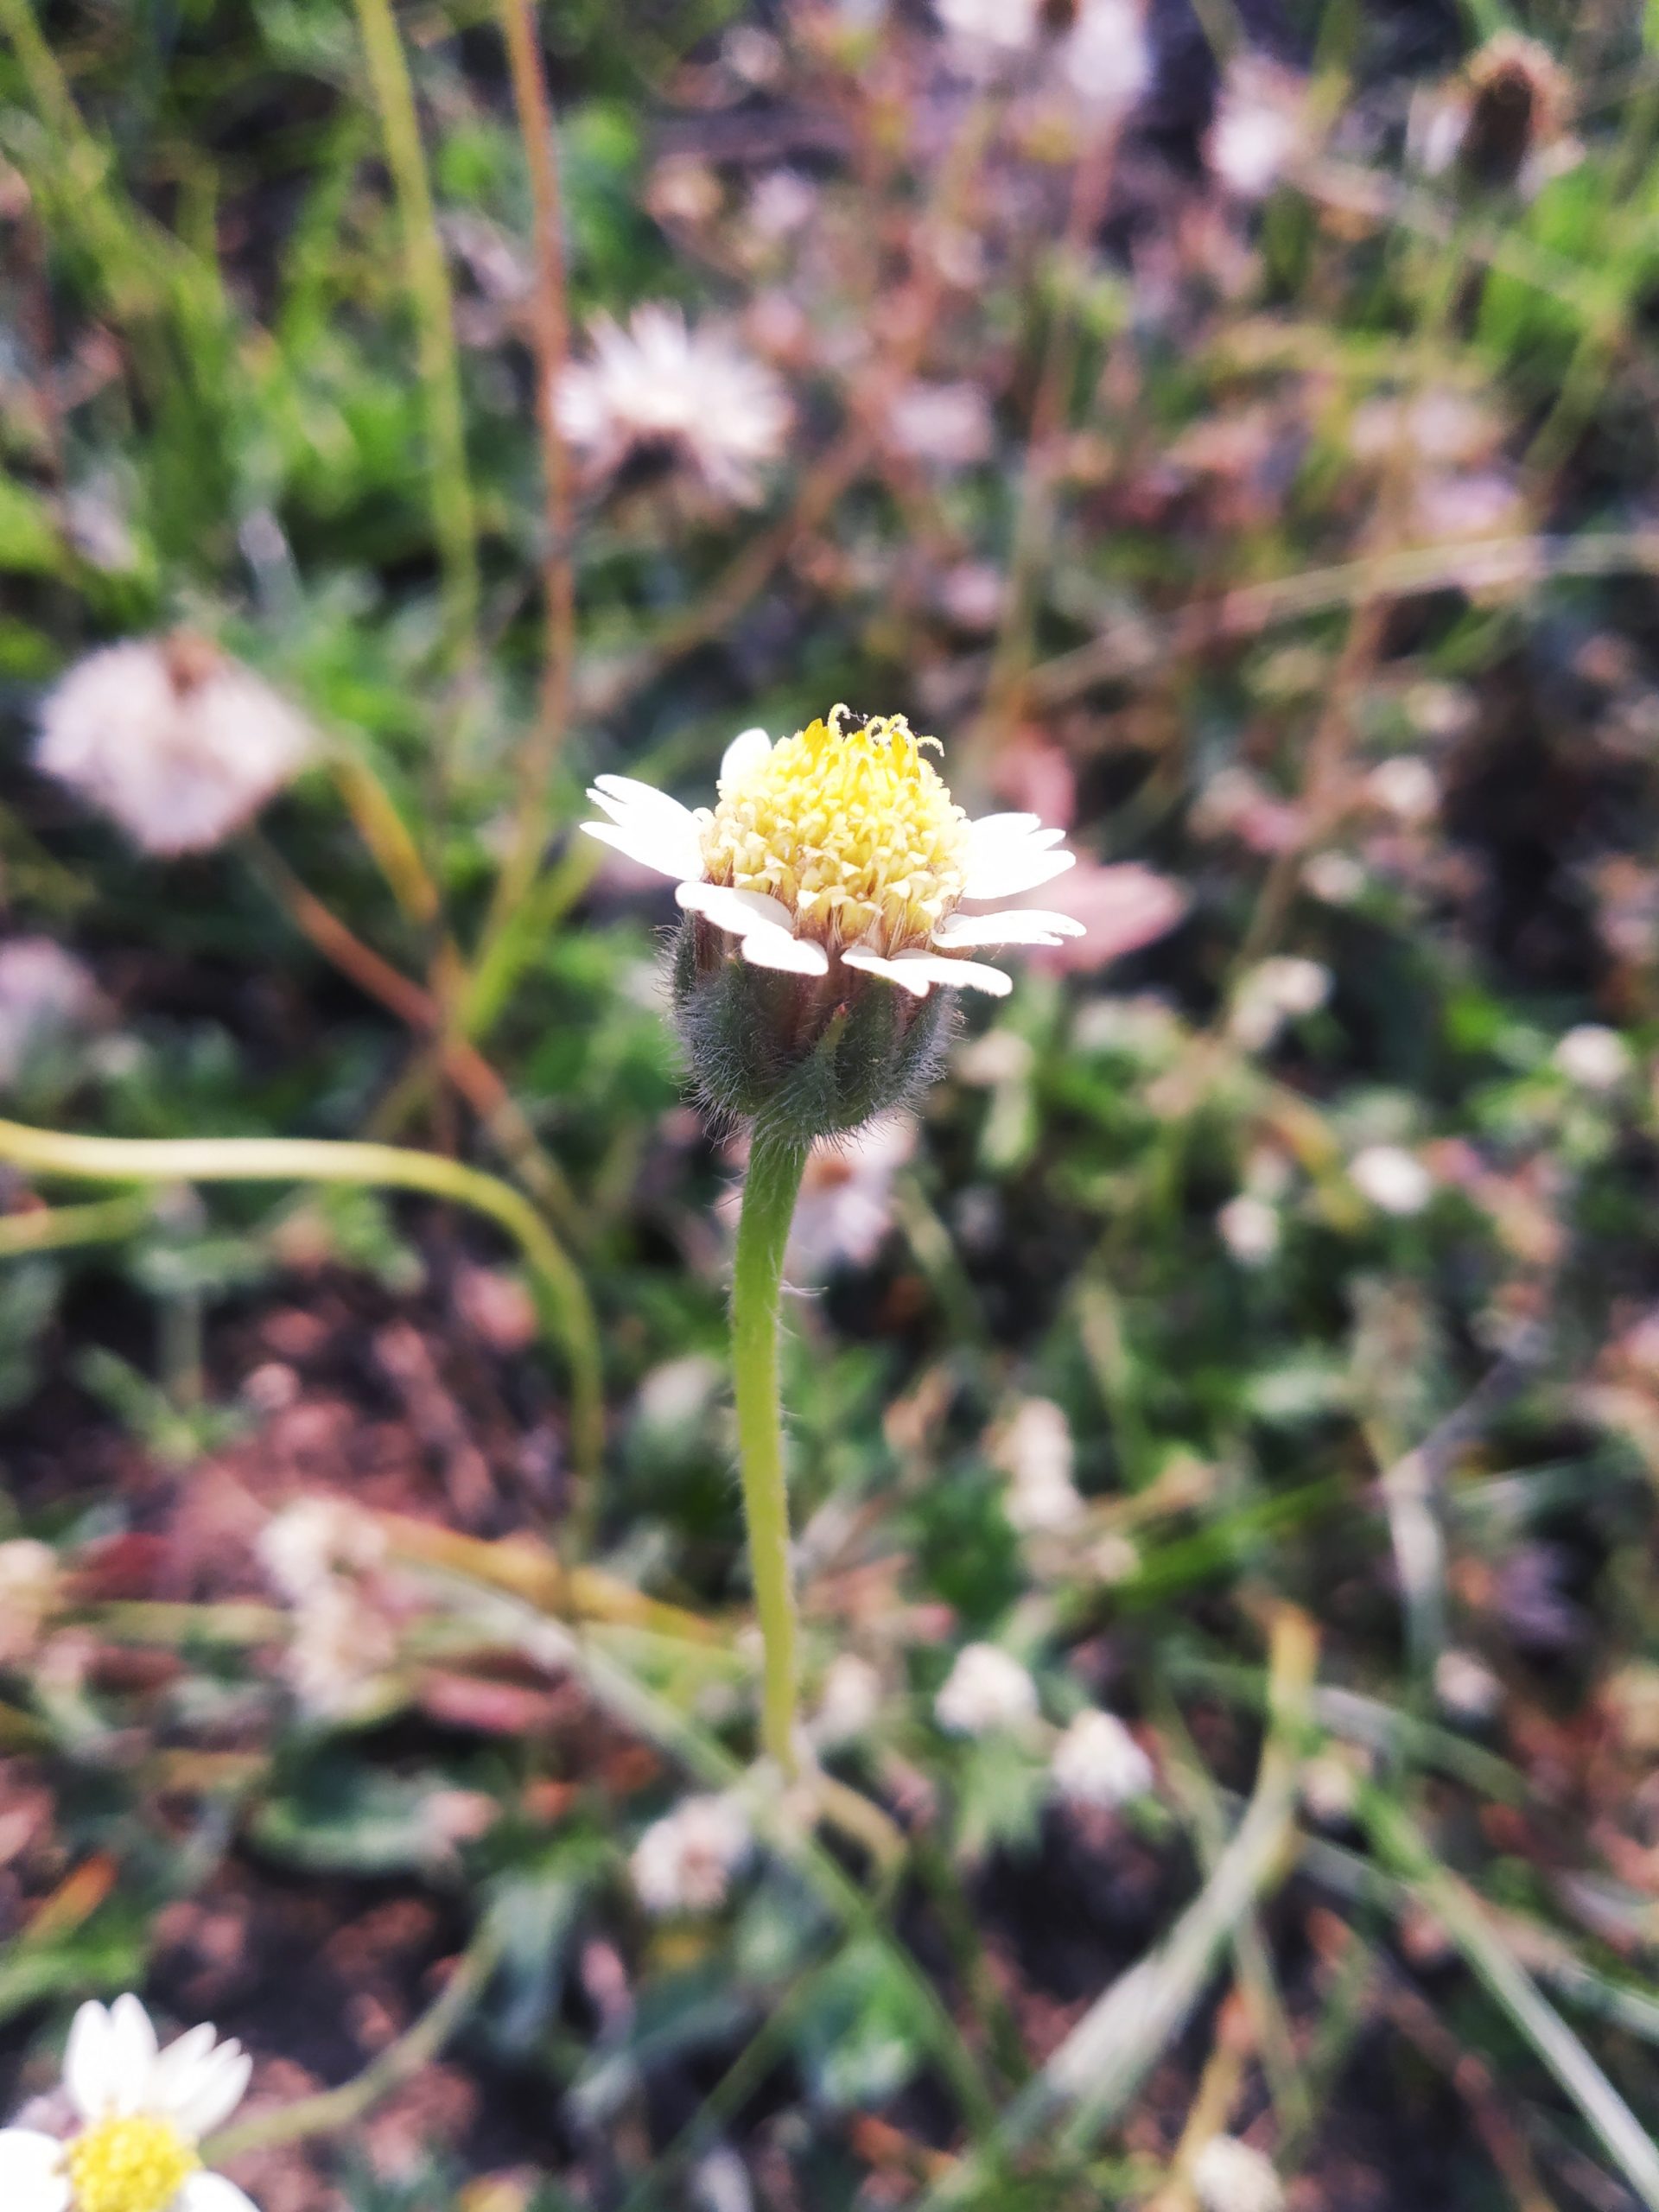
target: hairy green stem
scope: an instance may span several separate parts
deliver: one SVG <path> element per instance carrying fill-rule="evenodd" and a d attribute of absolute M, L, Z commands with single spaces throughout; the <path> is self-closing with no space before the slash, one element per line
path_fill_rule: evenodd
<path fill-rule="evenodd" d="M 536 1284 L 546 1325 L 563 1346 L 570 1376 L 570 1429 L 572 1462 L 590 1489 L 597 1475 L 603 1446 L 602 1362 L 597 1325 L 581 1275 L 540 1215 L 520 1193 L 492 1174 L 436 1154 L 377 1143 L 274 1138 L 133 1140 L 78 1135 L 0 1121 L 0 1160 L 35 1173 L 88 1182 L 322 1182 L 405 1189 L 460 1203 L 493 1219 L 518 1243 Z"/>
<path fill-rule="evenodd" d="M 798 1677 L 797 1623 L 791 1570 L 789 1510 L 783 1456 L 779 1368 L 779 1307 L 784 1255 L 809 1148 L 805 1142 L 760 1129 L 755 1134 L 746 1179 L 734 1270 L 732 1343 L 741 1466 L 753 1582 L 764 1643 L 762 1744 L 787 1775 L 796 1772 L 794 1736 Z"/>

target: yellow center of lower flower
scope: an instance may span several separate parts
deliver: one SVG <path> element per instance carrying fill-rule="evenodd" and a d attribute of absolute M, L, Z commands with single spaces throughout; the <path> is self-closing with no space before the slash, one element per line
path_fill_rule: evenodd
<path fill-rule="evenodd" d="M 106 2118 L 75 2139 L 68 2145 L 64 2163 L 72 2185 L 74 2212 L 167 2212 L 184 2182 L 201 2165 L 196 2152 L 170 2122 L 149 2115 Z"/>
<path fill-rule="evenodd" d="M 926 942 L 933 927 L 963 895 L 969 831 L 967 817 L 920 748 L 937 741 L 914 735 L 902 715 L 861 721 L 839 705 L 735 777 L 724 781 L 702 847 L 709 880 L 773 896 L 797 912 L 800 932 L 842 945 L 871 936 L 885 953 Z"/>

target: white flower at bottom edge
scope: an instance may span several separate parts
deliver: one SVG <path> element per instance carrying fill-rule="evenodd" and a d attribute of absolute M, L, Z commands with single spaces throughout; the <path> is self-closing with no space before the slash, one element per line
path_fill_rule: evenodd
<path fill-rule="evenodd" d="M 1015 897 L 1055 878 L 1074 864 L 1075 855 L 1056 849 L 1065 834 L 1027 813 L 1002 813 L 970 821 L 950 795 L 902 715 L 860 718 L 841 706 L 775 747 L 763 729 L 744 731 L 725 751 L 715 808 L 692 810 L 654 787 L 620 775 L 600 775 L 588 794 L 608 820 L 583 823 L 588 834 L 677 884 L 677 903 L 737 939 L 741 957 L 754 966 L 822 978 L 837 966 L 876 976 L 921 999 L 937 984 L 1005 995 L 1013 986 L 1005 972 L 962 954 L 992 944 L 1054 946 L 1084 930 L 1071 916 L 1029 908 L 970 914 L 961 907 Z"/>
<path fill-rule="evenodd" d="M 63 2087 L 83 2125 L 67 2142 L 24 2127 L 0 2129 L 0 2204 L 6 2212 L 257 2212 L 241 2189 L 202 2167 L 197 2145 L 228 2118 L 245 2093 L 252 2065 L 236 2041 L 219 2042 L 211 2025 L 196 2026 L 162 2050 L 149 2016 L 137 1997 L 124 1994 L 109 2008 L 93 2001 L 82 2005 L 74 2018 L 63 2060 Z"/>

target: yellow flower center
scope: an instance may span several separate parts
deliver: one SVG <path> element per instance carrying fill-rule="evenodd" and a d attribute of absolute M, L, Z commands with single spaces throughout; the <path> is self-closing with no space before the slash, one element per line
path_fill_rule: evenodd
<path fill-rule="evenodd" d="M 840 945 L 870 938 L 887 954 L 927 940 L 935 925 L 959 901 L 964 883 L 969 820 L 920 748 L 938 741 L 913 734 L 903 715 L 858 719 L 840 705 L 723 784 L 702 847 L 709 880 L 776 897 L 797 913 L 800 932 Z"/>
<path fill-rule="evenodd" d="M 106 2118 L 79 2136 L 67 2147 L 65 2162 L 73 2189 L 74 2212 L 166 2212 L 185 2180 L 201 2165 L 196 2152 L 170 2122 L 149 2115 Z"/>

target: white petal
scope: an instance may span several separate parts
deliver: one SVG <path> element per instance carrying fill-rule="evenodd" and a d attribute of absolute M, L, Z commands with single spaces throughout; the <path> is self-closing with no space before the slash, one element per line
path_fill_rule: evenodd
<path fill-rule="evenodd" d="M 1032 832 L 1041 828 L 1041 818 L 1035 814 L 1009 812 L 981 817 L 969 823 L 969 833 L 971 849 L 977 852 L 988 852 L 991 848 L 1011 839 L 1021 842 Z"/>
<path fill-rule="evenodd" d="M 615 809 L 652 810 L 678 817 L 695 818 L 692 812 L 673 796 L 657 786 L 635 779 L 612 773 L 597 774 L 588 791 L 588 797 L 601 803 L 612 802 L 607 810 L 615 815 Z"/>
<path fill-rule="evenodd" d="M 765 894 L 699 881 L 683 882 L 676 891 L 676 900 L 684 910 L 700 913 L 721 929 L 745 937 L 758 930 L 775 930 L 793 937 L 793 918 L 785 904 Z"/>
<path fill-rule="evenodd" d="M 1014 896 L 1051 880 L 1075 864 L 1076 855 L 1069 851 L 1050 851 L 1040 847 L 1033 839 L 981 856 L 969 851 L 963 897 L 976 900 Z"/>
<path fill-rule="evenodd" d="M 180 2189 L 168 2212 L 258 2212 L 258 2209 L 242 2190 L 221 2176 L 200 2171 L 188 2177 Z"/>
<path fill-rule="evenodd" d="M 766 758 L 772 748 L 771 740 L 764 728 L 754 727 L 741 732 L 727 747 L 721 760 L 719 780 L 721 789 L 729 782 L 744 777 Z"/>
<path fill-rule="evenodd" d="M 678 881 L 700 874 L 702 865 L 700 840 L 694 835 L 688 838 L 661 824 L 635 817 L 625 826 L 588 822 L 580 825 L 586 833 L 620 852 L 641 866 Z"/>
<path fill-rule="evenodd" d="M 679 801 L 649 786 L 631 783 L 629 779 L 609 777 L 599 779 L 588 791 L 588 798 L 613 821 L 626 828 L 636 824 L 658 827 L 665 830 L 696 834 L 700 826 L 697 817 Z"/>
<path fill-rule="evenodd" d="M 979 988 L 997 996 L 1006 995 L 1012 988 L 1012 979 L 999 970 L 975 962 L 948 958 L 920 950 L 907 950 L 888 959 L 863 947 L 854 947 L 841 956 L 847 965 L 882 976 L 920 998 L 925 996 L 932 984 Z"/>
<path fill-rule="evenodd" d="M 146 2109 L 150 2102 L 158 2046 L 155 2029 L 141 2001 L 129 1993 L 118 1998 L 110 2011 L 113 2109 L 127 2114 Z"/>
<path fill-rule="evenodd" d="M 1020 909 L 984 915 L 950 914 L 933 932 L 933 943 L 944 949 L 1000 944 L 1056 945 L 1065 938 L 1085 935 L 1084 925 L 1070 916 L 1039 909 Z"/>
<path fill-rule="evenodd" d="M 1007 995 L 1013 988 L 1012 978 L 1003 971 L 981 963 L 944 957 L 920 950 L 909 950 L 895 956 L 891 966 L 900 970 L 907 969 L 925 973 L 931 982 L 951 988 L 973 988 L 1000 998 Z"/>
<path fill-rule="evenodd" d="M 881 976 L 907 990 L 918 998 L 925 997 L 931 986 L 931 978 L 912 967 L 908 969 L 865 947 L 855 946 L 842 952 L 843 965 Z"/>
<path fill-rule="evenodd" d="M 90 2123 L 100 2119 L 111 2106 L 114 2089 L 112 2023 L 109 2012 L 102 2004 L 90 1999 L 77 2010 L 68 2035 L 63 2065 L 63 2085 L 81 2119 Z"/>
<path fill-rule="evenodd" d="M 234 2039 L 215 2045 L 209 2028 L 207 2049 L 184 2050 L 193 2037 L 181 2038 L 164 2053 L 157 2066 L 157 2104 L 173 2118 L 183 2134 L 198 2141 L 222 2125 L 241 2101 L 251 2075 L 251 2061 Z"/>
<path fill-rule="evenodd" d="M 177 2118 L 181 2105 L 188 2100 L 206 2068 L 210 2065 L 216 2042 L 216 2031 L 211 2024 L 198 2024 L 174 2040 L 161 2053 L 151 2073 L 156 2110 Z"/>
<path fill-rule="evenodd" d="M 764 927 L 743 936 L 740 948 L 742 958 L 749 964 L 776 970 L 820 976 L 828 973 L 830 963 L 826 949 L 815 940 L 793 937 Z"/>
<path fill-rule="evenodd" d="M 64 2145 L 49 2136 L 23 2128 L 0 2129 L 0 2202 L 8 2212 L 67 2212 L 70 2200 L 69 2179 L 60 2170 Z"/>

